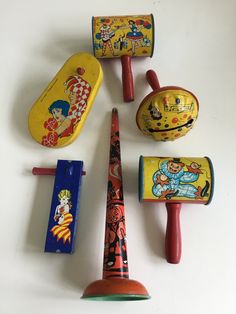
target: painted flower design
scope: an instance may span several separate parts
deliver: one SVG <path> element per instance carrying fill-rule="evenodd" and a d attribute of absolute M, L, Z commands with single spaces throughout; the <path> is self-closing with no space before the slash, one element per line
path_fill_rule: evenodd
<path fill-rule="evenodd" d="M 57 145 L 58 135 L 56 132 L 49 132 L 47 135 L 43 136 L 42 141 L 42 145 L 49 147 L 52 147 Z"/>
<path fill-rule="evenodd" d="M 56 119 L 53 118 L 49 118 L 46 122 L 45 120 L 44 127 L 50 131 L 51 131 L 55 130 L 58 126 L 58 124 L 56 120 Z"/>

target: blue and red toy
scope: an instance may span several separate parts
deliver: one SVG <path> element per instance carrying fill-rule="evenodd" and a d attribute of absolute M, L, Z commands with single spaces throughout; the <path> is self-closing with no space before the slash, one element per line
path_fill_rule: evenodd
<path fill-rule="evenodd" d="M 54 189 L 53 193 L 47 233 L 45 247 L 45 252 L 68 253 L 73 253 L 77 226 L 79 206 L 80 190 L 81 186 L 82 176 L 86 172 L 83 172 L 83 161 L 78 161 L 58 160 L 56 169 L 48 168 L 33 168 L 32 173 L 35 175 L 55 175 Z"/>

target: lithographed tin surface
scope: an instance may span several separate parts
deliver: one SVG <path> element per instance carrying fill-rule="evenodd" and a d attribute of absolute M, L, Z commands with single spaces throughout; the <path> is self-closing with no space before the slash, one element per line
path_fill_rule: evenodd
<path fill-rule="evenodd" d="M 197 98 L 189 91 L 176 87 L 164 87 L 150 93 L 142 102 L 138 110 L 136 118 L 137 124 L 140 130 L 146 135 L 154 136 L 152 137 L 158 141 L 163 141 L 174 140 L 186 134 L 193 126 L 197 118 L 199 106 Z"/>
<path fill-rule="evenodd" d="M 48 226 L 45 247 L 45 252 L 68 253 L 73 253 L 78 219 L 79 201 L 82 177 L 83 163 L 82 161 L 76 161 L 58 160 L 55 180 Z"/>
<path fill-rule="evenodd" d="M 124 206 L 123 191 L 122 174 L 120 150 L 119 124 L 118 117 L 118 111 L 114 108 L 112 112 L 111 137 L 108 176 L 107 201 L 105 236 L 105 242 L 103 274 L 103 278 L 118 277 L 128 278 L 128 264 L 127 255 L 126 234 L 125 219 Z"/>
<path fill-rule="evenodd" d="M 137 56 L 152 56 L 154 47 L 154 25 L 153 14 L 148 15 L 139 15 L 129 16 L 93 17 L 92 22 L 92 29 L 93 43 L 94 55 L 98 58 L 108 58 L 119 57 L 124 55 Z"/>
<path fill-rule="evenodd" d="M 39 98 L 34 104 L 29 114 L 29 129 L 34 139 L 41 144 L 48 147 L 61 147 L 70 144 L 78 135 L 83 125 L 90 110 L 101 83 L 103 75 L 100 64 L 94 56 L 86 53 L 80 53 L 74 55 L 66 61 L 64 65 L 51 82 Z"/>
<path fill-rule="evenodd" d="M 193 158 L 151 157 L 145 157 L 141 156 L 139 164 L 139 196 L 141 201 L 162 202 L 172 202 L 176 203 L 180 202 L 199 203 L 208 204 L 211 200 L 213 193 L 214 178 L 213 171 L 213 167 L 210 159 L 206 157 L 202 158 Z"/>

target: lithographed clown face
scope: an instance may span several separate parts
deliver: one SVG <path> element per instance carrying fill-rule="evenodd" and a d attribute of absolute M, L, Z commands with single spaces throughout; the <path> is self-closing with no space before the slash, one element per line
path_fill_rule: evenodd
<path fill-rule="evenodd" d="M 142 132 L 145 134 L 153 136 L 155 140 L 162 141 L 173 140 L 185 135 L 193 126 L 198 114 L 198 102 L 195 96 L 189 92 L 185 90 L 174 88 L 172 90 L 170 86 L 170 89 L 164 89 L 157 92 L 154 92 L 147 96 L 141 104 L 137 113 L 137 123 Z"/>
<path fill-rule="evenodd" d="M 102 31 L 106 30 L 107 32 L 110 28 L 111 27 L 107 24 L 103 24 L 100 29 Z"/>
<path fill-rule="evenodd" d="M 72 105 L 76 103 L 78 98 L 78 94 L 76 92 L 70 91 L 68 98 L 69 98 L 71 105 Z"/>
<path fill-rule="evenodd" d="M 115 223 L 119 221 L 122 217 L 122 212 L 119 206 L 120 205 L 111 205 L 108 212 L 107 217 L 108 224 L 109 223 Z"/>
<path fill-rule="evenodd" d="M 167 168 L 170 173 L 175 174 L 179 172 L 183 167 L 183 163 L 178 163 L 173 161 L 169 161 L 167 165 Z"/>

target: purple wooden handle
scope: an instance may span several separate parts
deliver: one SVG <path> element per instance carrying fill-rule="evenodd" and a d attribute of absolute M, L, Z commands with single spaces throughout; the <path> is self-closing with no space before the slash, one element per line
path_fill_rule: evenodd
<path fill-rule="evenodd" d="M 123 92 L 123 98 L 125 102 L 130 102 L 134 100 L 134 87 L 132 70 L 131 65 L 131 57 L 127 55 L 125 55 L 121 57 L 122 71 Z"/>
<path fill-rule="evenodd" d="M 179 219 L 181 207 L 181 203 L 168 203 L 166 204 L 167 212 L 167 220 L 166 237 L 165 242 L 166 258 L 169 263 L 171 263 L 175 264 L 179 263 L 181 256 L 181 238 L 180 219 Z"/>

